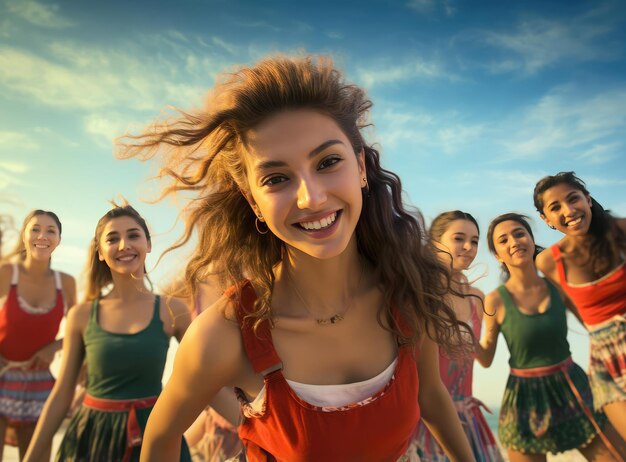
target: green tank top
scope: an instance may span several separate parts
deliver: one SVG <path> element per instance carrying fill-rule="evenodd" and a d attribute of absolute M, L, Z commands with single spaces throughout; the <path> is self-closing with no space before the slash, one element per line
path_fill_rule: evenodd
<path fill-rule="evenodd" d="M 549 289 L 549 305 L 546 312 L 532 315 L 525 314 L 519 311 L 506 287 L 503 285 L 498 288 L 499 293 L 505 308 L 505 319 L 501 326 L 501 330 L 508 346 L 510 353 L 509 365 L 513 368 L 526 369 L 554 365 L 566 359 L 571 355 L 567 338 L 566 308 L 556 288 L 548 281 L 544 279 Z"/>
<path fill-rule="evenodd" d="M 95 397 L 109 399 L 134 399 L 159 395 L 162 387 L 161 382 L 170 338 L 164 333 L 159 309 L 160 297 L 156 295 L 152 318 L 147 327 L 134 334 L 111 333 L 101 328 L 98 321 L 99 300 L 94 300 L 90 319 L 84 334 L 84 340 L 88 372 L 87 393 Z"/>

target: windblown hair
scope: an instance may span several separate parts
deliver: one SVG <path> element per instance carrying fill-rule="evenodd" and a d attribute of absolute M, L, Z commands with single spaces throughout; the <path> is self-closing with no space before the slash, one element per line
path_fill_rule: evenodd
<path fill-rule="evenodd" d="M 518 223 L 523 227 L 524 227 L 529 234 L 535 245 L 535 251 L 533 255 L 533 261 L 535 260 L 538 254 L 544 250 L 544 248 L 536 244 L 535 239 L 530 224 L 528 223 L 529 217 L 516 213 L 507 213 L 500 215 L 493 219 L 490 224 L 487 231 L 487 239 L 488 247 L 493 255 L 497 256 L 494 241 L 494 232 L 497 225 L 506 221 L 514 221 Z M 511 276 L 508 268 L 505 263 L 501 263 L 502 279 L 506 281 Z"/>
<path fill-rule="evenodd" d="M 27 256 L 27 250 L 24 241 L 24 233 L 29 222 L 36 216 L 44 215 L 52 218 L 58 228 L 59 236 L 61 236 L 62 228 L 61 222 L 57 215 L 53 212 L 39 209 L 34 209 L 25 218 L 21 227 L 18 240 L 13 250 L 1 260 L 4 261 L 9 261 L 16 257 L 21 261 L 25 260 Z"/>
<path fill-rule="evenodd" d="M 601 277 L 617 266 L 622 261 L 622 256 L 626 251 L 626 235 L 619 226 L 609 210 L 605 210 L 589 193 L 584 182 L 576 176 L 574 172 L 561 172 L 553 176 L 546 176 L 537 183 L 534 189 L 533 198 L 535 207 L 541 215 L 545 215 L 544 210 L 543 194 L 549 189 L 559 184 L 566 184 L 580 191 L 586 196 L 591 197 L 592 203 L 591 207 L 592 219 L 587 233 L 589 240 L 589 260 L 592 270 L 596 276 Z"/>
<path fill-rule="evenodd" d="M 120 206 L 116 205 L 103 216 L 99 220 L 96 227 L 95 234 L 89 249 L 88 254 L 86 276 L 86 288 L 85 301 L 91 301 L 97 299 L 102 295 L 102 290 L 111 284 L 113 281 L 110 268 L 105 261 L 100 261 L 98 252 L 100 239 L 103 231 L 107 223 L 113 219 L 121 217 L 129 217 L 136 221 L 145 234 L 149 243 L 151 240 L 150 234 L 147 224 L 141 215 L 131 206 L 126 203 Z"/>
<path fill-rule="evenodd" d="M 285 244 L 270 232 L 261 235 L 255 228 L 255 214 L 243 195 L 250 192 L 246 174 L 245 156 L 249 132 L 270 116 L 284 110 L 310 109 L 331 117 L 348 137 L 355 153 L 364 152 L 369 191 L 363 193 L 363 209 L 355 229 L 359 253 L 373 263 L 385 301 L 378 314 L 379 323 L 384 315 L 390 320 L 392 307 L 396 307 L 411 328 L 411 337 L 402 336 L 399 326 L 391 324 L 391 329 L 406 342 L 415 342 L 421 333 L 421 322 L 430 337 L 444 346 L 459 345 L 460 330 L 453 311 L 444 300 L 450 281 L 448 273 L 425 243 L 422 215 L 410 213 L 403 204 L 400 177 L 381 167 L 379 152 L 365 142 L 360 130 L 368 125 L 367 114 L 372 105 L 362 89 L 347 82 L 328 58 L 278 56 L 263 60 L 251 67 L 244 67 L 216 83 L 204 109 L 193 113 L 179 112 L 179 118 L 155 124 L 138 136 L 127 136 L 119 141 L 120 157 L 137 156 L 145 160 L 159 154 L 165 159 L 159 175 L 171 180 L 162 197 L 179 193 L 190 193 L 194 196 L 183 210 L 186 226 L 183 236 L 169 250 L 181 247 L 196 233 L 198 242 L 185 271 L 190 293 L 195 293 L 197 285 L 211 274 L 219 274 L 224 288 L 248 278 L 257 290 L 258 297 L 252 319 L 256 328 L 263 319 L 271 322 L 270 301 L 275 278 L 273 269 L 282 259 Z"/>

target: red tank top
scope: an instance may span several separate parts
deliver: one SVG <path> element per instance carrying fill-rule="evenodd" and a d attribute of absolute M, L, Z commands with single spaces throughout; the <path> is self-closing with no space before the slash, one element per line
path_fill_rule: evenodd
<path fill-rule="evenodd" d="M 237 311 L 244 347 L 255 372 L 259 373 L 278 367 L 264 376 L 265 402 L 263 411 L 255 414 L 251 412 L 242 392 L 238 390 L 245 419 L 239 427 L 239 435 L 246 449 L 247 460 L 251 462 L 282 461 L 290 462 L 328 460 L 355 461 L 395 461 L 406 452 L 413 432 L 419 420 L 418 390 L 419 384 L 416 364 L 410 346 L 400 346 L 397 364 L 393 377 L 381 390 L 371 397 L 361 402 L 330 410 L 312 405 L 299 398 L 287 383 L 282 371 L 281 361 L 273 345 L 269 323 L 265 320 L 254 333 L 250 319 L 243 319 L 253 308 L 257 296 L 249 283 L 243 287 Z"/>
<path fill-rule="evenodd" d="M 17 286 L 19 274 L 19 268 L 14 264 L 11 285 L 5 301 L 0 311 L 0 355 L 11 361 L 27 361 L 41 348 L 54 341 L 64 314 L 64 304 L 60 276 L 55 270 L 56 299 L 55 304 L 50 310 L 40 313 L 27 311 L 21 306 L 17 291 Z"/>
<path fill-rule="evenodd" d="M 564 264 L 559 245 L 553 245 L 551 250 L 558 272 L 561 286 L 565 292 L 575 304 L 585 324 L 590 325 L 598 324 L 608 320 L 617 315 L 626 314 L 626 265 L 622 264 L 612 272 L 596 281 L 579 285 L 571 285 L 567 282 Z"/>

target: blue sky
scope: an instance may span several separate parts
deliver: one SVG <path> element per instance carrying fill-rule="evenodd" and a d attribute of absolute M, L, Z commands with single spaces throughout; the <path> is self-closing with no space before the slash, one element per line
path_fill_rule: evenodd
<path fill-rule="evenodd" d="M 626 6 L 620 1 L 463 2 L 448 0 L 313 2 L 152 1 L 64 2 L 19 0 L 0 0 L 0 210 L 20 222 L 30 208 L 54 209 L 64 222 L 63 242 L 54 257 L 55 266 L 79 276 L 85 261 L 86 249 L 97 220 L 108 208 L 107 200 L 123 194 L 143 212 L 154 230 L 156 255 L 177 237 L 175 203 L 141 204 L 158 193 L 158 185 L 144 181 L 155 172 L 155 165 L 113 159 L 111 138 L 141 128 L 169 105 L 185 108 L 198 107 L 217 74 L 276 52 L 331 54 L 350 79 L 365 87 L 374 103 L 369 140 L 379 142 L 385 166 L 401 175 L 407 200 L 421 210 L 428 221 L 441 211 L 458 208 L 474 213 L 485 231 L 490 219 L 503 212 L 518 211 L 534 216 L 537 240 L 547 246 L 560 237 L 541 223 L 533 209 L 531 195 L 534 183 L 544 175 L 573 169 L 586 181 L 593 195 L 618 215 L 626 216 L 626 110 Z M 476 367 L 476 394 L 490 404 L 498 404 L 506 376 L 506 347 L 501 342 L 495 364 L 488 372 Z M 476 284 L 486 292 L 498 284 L 498 270 L 483 241 L 472 276 L 484 276 Z M 168 258 L 154 270 L 154 279 L 162 282 L 178 272 L 183 256 Z M 571 333 L 575 358 L 586 367 L 586 336 Z"/>

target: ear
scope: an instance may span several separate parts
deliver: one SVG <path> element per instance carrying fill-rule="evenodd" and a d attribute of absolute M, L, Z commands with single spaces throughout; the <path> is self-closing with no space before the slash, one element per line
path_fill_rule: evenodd
<path fill-rule="evenodd" d="M 147 253 L 150 253 L 152 249 L 151 239 L 147 241 L 148 244 L 147 249 Z"/>
<path fill-rule="evenodd" d="M 100 261 L 104 261 L 104 258 L 98 248 L 97 252 L 98 256 L 98 260 Z"/>
<path fill-rule="evenodd" d="M 247 201 L 253 212 L 257 217 L 262 216 L 258 206 L 252 195 L 249 191 L 246 191 L 240 190 L 241 193 Z"/>
<path fill-rule="evenodd" d="M 367 186 L 367 175 L 365 161 L 365 157 L 364 150 L 363 148 L 356 154 L 360 179 L 361 187 L 363 188 Z"/>
<path fill-rule="evenodd" d="M 547 217 L 542 213 L 540 213 L 540 217 L 550 228 L 552 225 Z"/>
<path fill-rule="evenodd" d="M 592 206 L 592 197 L 589 195 L 586 196 L 586 197 L 588 204 L 591 209 Z"/>

